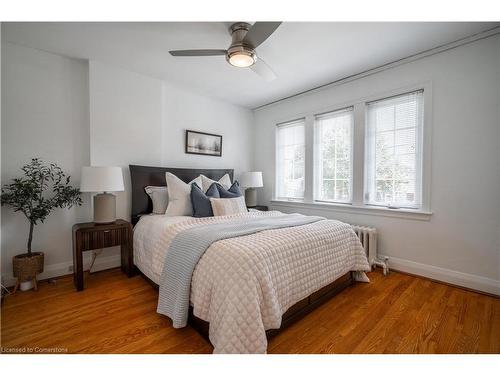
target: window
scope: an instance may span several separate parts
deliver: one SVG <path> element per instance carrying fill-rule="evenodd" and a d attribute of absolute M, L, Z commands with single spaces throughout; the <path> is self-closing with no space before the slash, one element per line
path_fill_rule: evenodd
<path fill-rule="evenodd" d="M 277 141 L 276 148 L 277 146 L 276 197 L 279 199 L 304 199 L 304 193 L 305 157 L 305 120 L 299 120 L 278 125 L 276 137 Z"/>
<path fill-rule="evenodd" d="M 311 110 L 300 114 L 301 119 L 280 124 L 276 126 L 276 184 L 273 198 L 277 206 L 298 207 L 302 205 L 345 212 L 355 212 L 427 220 L 432 214 L 430 207 L 430 161 L 431 132 L 427 130 L 432 124 L 432 87 L 430 83 L 422 83 L 404 91 L 400 89 L 387 93 L 351 101 L 340 105 L 332 103 L 331 109 Z M 287 203 L 294 200 L 298 202 Z"/>
<path fill-rule="evenodd" d="M 353 107 L 315 116 L 315 161 L 314 165 L 315 181 L 315 200 L 320 201 L 347 203 L 352 202 L 352 139 L 353 117 Z"/>
<path fill-rule="evenodd" d="M 423 117 L 423 90 L 373 102 L 367 103 L 367 116 L 365 170 L 365 204 L 407 208 L 421 208 L 422 203 L 422 139 Z"/>

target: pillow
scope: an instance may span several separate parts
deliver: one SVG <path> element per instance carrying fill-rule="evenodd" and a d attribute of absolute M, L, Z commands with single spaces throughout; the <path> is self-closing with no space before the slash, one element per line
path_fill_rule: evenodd
<path fill-rule="evenodd" d="M 217 198 L 221 197 L 220 196 L 215 182 L 210 186 L 206 193 L 204 193 L 197 183 L 191 183 L 191 201 L 193 208 L 193 217 L 209 217 L 213 216 L 213 213 L 210 200 L 210 197 Z"/>
<path fill-rule="evenodd" d="M 153 208 L 152 213 L 157 214 L 165 214 L 168 204 L 168 191 L 166 186 L 146 186 L 144 189 L 150 198 L 151 199 Z"/>
<path fill-rule="evenodd" d="M 199 186 L 203 189 L 203 192 L 205 192 L 209 189 L 212 184 L 217 182 L 222 185 L 225 189 L 229 189 L 231 185 L 231 180 L 228 174 L 225 174 L 219 181 L 215 181 L 203 175 L 200 175 L 202 179 L 202 185 Z"/>
<path fill-rule="evenodd" d="M 217 187 L 221 198 L 234 198 L 242 196 L 242 193 L 239 186 L 239 182 L 235 181 L 227 191 L 224 187 L 217 183 Z"/>
<path fill-rule="evenodd" d="M 220 216 L 229 215 L 247 212 L 244 196 L 234 198 L 210 198 L 210 200 L 214 216 Z"/>
<path fill-rule="evenodd" d="M 199 176 L 189 183 L 187 184 L 170 172 L 166 172 L 166 180 L 169 199 L 168 205 L 165 214 L 168 216 L 192 216 L 193 210 L 190 196 L 191 190 L 190 184 L 196 182 L 200 187 L 202 183 L 201 176 Z"/>

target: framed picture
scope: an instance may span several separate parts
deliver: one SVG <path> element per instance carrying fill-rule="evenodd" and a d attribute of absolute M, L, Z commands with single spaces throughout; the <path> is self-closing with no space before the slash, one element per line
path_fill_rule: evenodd
<path fill-rule="evenodd" d="M 186 130 L 185 147 L 185 153 L 191 154 L 195 154 L 215 156 L 222 157 L 222 136 L 214 134 L 199 132 L 190 130 Z"/>

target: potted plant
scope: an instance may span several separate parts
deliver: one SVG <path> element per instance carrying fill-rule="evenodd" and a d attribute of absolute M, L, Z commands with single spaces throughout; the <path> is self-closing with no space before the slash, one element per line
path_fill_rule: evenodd
<path fill-rule="evenodd" d="M 70 176 L 66 176 L 60 167 L 53 163 L 48 164 L 35 157 L 27 164 L 21 168 L 25 176 L 18 178 L 14 178 L 12 183 L 4 185 L 1 190 L 1 205 L 9 205 L 16 211 L 22 212 L 29 221 L 29 232 L 27 244 L 27 252 L 13 257 L 13 273 L 17 280 L 14 293 L 22 282 L 21 289 L 26 290 L 31 288 L 33 282 L 37 290 L 36 279 L 37 274 L 43 272 L 44 264 L 44 252 L 32 252 L 32 243 L 34 226 L 44 221 L 54 208 L 69 208 L 75 205 L 82 205 L 79 189 L 70 185 Z"/>

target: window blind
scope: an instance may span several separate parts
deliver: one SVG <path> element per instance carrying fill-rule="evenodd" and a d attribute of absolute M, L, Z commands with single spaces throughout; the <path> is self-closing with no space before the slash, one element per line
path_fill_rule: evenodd
<path fill-rule="evenodd" d="M 365 163 L 365 203 L 367 204 L 406 208 L 420 208 L 422 203 L 422 142 L 423 120 L 423 90 L 418 91 L 368 103 L 367 108 L 367 123 Z"/>
<path fill-rule="evenodd" d="M 348 203 L 352 202 L 352 139 L 353 117 L 353 107 L 315 116 L 315 156 L 314 161 L 315 189 L 314 196 L 317 201 Z"/>
<path fill-rule="evenodd" d="M 304 199 L 304 193 L 305 157 L 305 120 L 298 120 L 277 125 L 276 144 L 276 148 L 277 154 L 276 159 L 276 198 L 281 199 Z"/>

